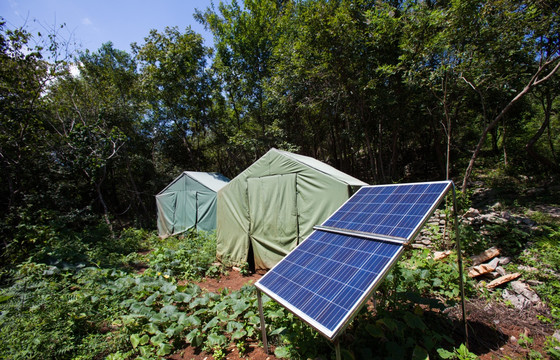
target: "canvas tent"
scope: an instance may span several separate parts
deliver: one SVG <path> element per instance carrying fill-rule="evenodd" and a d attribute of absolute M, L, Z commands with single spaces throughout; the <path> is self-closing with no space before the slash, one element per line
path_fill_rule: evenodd
<path fill-rule="evenodd" d="M 208 231 L 215 230 L 216 226 L 216 195 L 219 190 L 229 182 L 229 179 L 218 173 L 199 172 L 185 171 L 174 180 L 156 196 L 157 214 L 158 212 L 157 223 L 159 236 L 164 237 L 180 233 L 192 228 Z"/>
<path fill-rule="evenodd" d="M 231 181 L 218 192 L 217 225 L 217 258 L 224 263 L 240 265 L 246 262 L 254 262 L 255 269 L 268 269 L 273 266 L 310 234 L 314 226 L 320 224 L 358 189 L 367 184 L 313 158 L 275 149 L 271 150 Z"/>

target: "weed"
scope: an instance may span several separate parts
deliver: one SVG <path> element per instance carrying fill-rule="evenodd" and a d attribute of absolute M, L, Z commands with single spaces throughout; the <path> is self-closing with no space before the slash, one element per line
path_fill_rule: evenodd
<path fill-rule="evenodd" d="M 250 271 L 250 266 L 248 262 L 243 262 L 241 265 L 240 269 L 240 273 L 242 276 L 246 276 L 249 275 Z"/>
<path fill-rule="evenodd" d="M 527 349 L 532 345 L 534 341 L 533 338 L 530 337 L 523 333 L 522 332 L 519 336 L 518 343 L 520 346 L 526 349 Z"/>
<path fill-rule="evenodd" d="M 456 348 L 451 352 L 444 349 L 438 349 L 438 353 L 441 358 L 444 359 L 471 360 L 475 360 L 479 357 L 475 354 L 470 352 L 467 347 L 463 344 L 461 344 L 459 348 Z"/>

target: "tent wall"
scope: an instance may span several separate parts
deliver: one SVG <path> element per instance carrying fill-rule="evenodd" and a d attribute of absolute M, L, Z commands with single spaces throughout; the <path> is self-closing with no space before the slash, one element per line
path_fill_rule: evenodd
<path fill-rule="evenodd" d="M 180 233 L 193 228 L 200 230 L 211 231 L 216 229 L 216 191 L 199 181 L 206 179 L 213 182 L 210 187 L 215 188 L 220 180 L 225 186 L 227 178 L 217 174 L 185 172 L 178 177 L 156 196 L 156 200 L 158 215 L 157 226 L 158 224 L 158 234 L 163 237 Z"/>
<path fill-rule="evenodd" d="M 217 221 L 217 257 L 225 263 L 240 265 L 248 261 L 249 247 L 253 248 L 255 267 L 259 269 L 267 269 L 273 266 L 312 232 L 313 226 L 321 223 L 351 195 L 353 185 L 360 186 L 364 183 L 345 174 L 344 176 L 353 180 L 351 185 L 323 171 L 319 171 L 303 163 L 288 153 L 272 149 L 218 192 Z M 321 162 L 322 170 L 334 169 Z"/>

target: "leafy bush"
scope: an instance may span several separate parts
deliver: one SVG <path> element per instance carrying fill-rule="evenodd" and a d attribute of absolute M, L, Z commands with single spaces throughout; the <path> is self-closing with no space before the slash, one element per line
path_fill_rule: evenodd
<path fill-rule="evenodd" d="M 382 283 L 379 289 L 379 301 L 382 308 L 397 308 L 401 306 L 409 307 L 409 303 L 424 304 L 434 308 L 441 308 L 443 305 L 438 299 L 454 303 L 460 299 L 460 290 L 459 273 L 457 265 L 457 256 L 454 251 L 444 259 L 435 261 L 428 249 L 423 250 L 415 250 L 408 252 L 408 258 L 401 259 L 387 276 L 386 280 Z M 474 283 L 463 274 L 466 294 L 472 294 L 474 290 Z"/>
<path fill-rule="evenodd" d="M 92 354 L 101 354 L 109 352 L 120 345 L 105 335 L 104 327 L 114 313 L 118 304 L 111 294 L 101 291 L 102 284 L 115 278 L 112 271 L 89 268 L 78 270 L 64 270 L 54 266 L 29 262 L 20 265 L 14 275 L 12 284 L 0 292 L 0 335 L 3 340 L 0 345 L 0 358 L 18 359 L 41 358 L 47 359 L 90 358 Z"/>
<path fill-rule="evenodd" d="M 216 254 L 216 238 L 213 232 L 192 231 L 185 234 L 185 235 L 169 237 L 163 240 L 157 240 L 151 244 L 155 249 L 145 256 L 145 260 L 150 266 L 146 271 L 146 275 L 163 275 L 169 277 L 176 277 L 180 279 L 191 280 L 198 280 L 205 276 L 215 277 L 226 271 L 220 266 L 213 266 Z"/>

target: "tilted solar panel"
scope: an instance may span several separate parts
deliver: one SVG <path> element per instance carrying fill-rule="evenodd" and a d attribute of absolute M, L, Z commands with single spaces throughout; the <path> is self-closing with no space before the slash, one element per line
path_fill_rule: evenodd
<path fill-rule="evenodd" d="M 257 288 L 277 301 L 316 329 L 329 339 L 334 339 L 365 302 L 400 256 L 406 243 L 414 237 L 451 187 L 452 181 L 441 182 L 372 186 L 363 187 L 333 214 L 304 241 L 299 245 L 256 283 Z"/>
<path fill-rule="evenodd" d="M 441 182 L 410 184 L 398 184 L 367 187 L 363 187 L 337 211 L 323 223 L 323 226 L 369 233 L 373 235 L 387 236 L 402 239 L 408 242 L 415 236 L 419 228 L 435 209 L 452 184 L 448 181 Z"/>
<path fill-rule="evenodd" d="M 289 254 L 272 270 L 259 280 L 258 287 L 329 338 L 333 338 L 337 331 L 358 308 L 357 308 L 368 295 L 376 280 L 383 276 L 403 247 L 399 244 L 383 242 L 320 231 L 315 231 L 294 251 Z"/>

